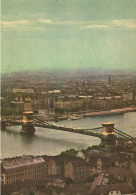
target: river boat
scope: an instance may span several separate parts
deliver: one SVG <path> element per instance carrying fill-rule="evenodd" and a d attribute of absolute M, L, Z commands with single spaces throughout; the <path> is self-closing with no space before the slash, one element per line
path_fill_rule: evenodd
<path fill-rule="evenodd" d="M 78 120 L 84 117 L 78 116 L 72 116 L 67 119 L 69 120 Z"/>

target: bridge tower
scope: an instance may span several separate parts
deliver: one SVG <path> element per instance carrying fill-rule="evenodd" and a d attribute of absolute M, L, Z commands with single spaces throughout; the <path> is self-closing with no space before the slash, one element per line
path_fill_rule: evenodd
<path fill-rule="evenodd" d="M 115 143 L 114 131 L 114 127 L 115 123 L 113 122 L 109 122 L 105 123 L 102 123 L 103 130 L 102 133 L 102 143 L 106 143 L 113 144 Z"/>
<path fill-rule="evenodd" d="M 6 128 L 6 121 L 1 121 L 1 130 L 5 130 Z"/>
<path fill-rule="evenodd" d="M 27 112 L 23 112 L 23 114 L 22 127 L 21 132 L 22 134 L 26 134 L 33 135 L 35 131 L 34 124 L 34 120 L 32 118 L 33 112 L 31 111 L 25 111 Z"/>

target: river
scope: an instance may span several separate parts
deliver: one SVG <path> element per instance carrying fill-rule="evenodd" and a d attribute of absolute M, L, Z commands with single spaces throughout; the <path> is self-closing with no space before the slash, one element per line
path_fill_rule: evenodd
<path fill-rule="evenodd" d="M 78 150 L 82 149 L 86 149 L 89 146 L 95 145 L 100 143 L 100 139 L 98 138 L 85 135 L 76 134 L 68 132 L 58 131 L 50 129 L 46 129 L 38 127 L 36 127 L 36 131 L 34 136 L 32 137 L 27 137 L 20 134 L 20 132 L 21 126 L 11 126 L 13 127 L 8 127 L 6 131 L 1 131 L 1 158 L 5 158 L 10 157 L 22 155 L 44 155 L 42 154 L 51 155 L 55 155 L 59 154 L 63 151 L 67 150 L 71 148 L 74 148 Z M 90 117 L 77 120 L 65 120 L 57 122 L 58 123 L 53 122 L 54 124 L 61 125 L 68 127 L 79 128 L 91 128 L 100 127 L 102 122 L 107 122 L 111 121 L 115 122 L 115 127 L 135 137 L 136 137 L 136 112 L 129 112 L 127 113 L 114 115 L 102 116 Z"/>

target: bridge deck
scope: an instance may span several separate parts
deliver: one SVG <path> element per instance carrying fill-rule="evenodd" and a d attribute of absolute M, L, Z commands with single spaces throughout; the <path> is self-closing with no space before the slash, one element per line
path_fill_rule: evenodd
<path fill-rule="evenodd" d="M 35 117 L 32 117 L 31 115 L 30 120 L 31 118 L 34 122 L 34 126 L 45 128 L 57 130 L 61 130 L 62 131 L 76 133 L 86 135 L 97 137 L 101 139 L 102 139 L 103 135 L 101 131 L 101 133 L 98 133 L 98 131 L 102 130 L 102 127 L 93 128 L 88 129 L 84 129 L 72 128 L 59 126 L 51 124 L 45 121 L 43 121 Z M 115 128 L 114 129 L 114 137 L 120 137 L 125 139 L 129 139 L 128 140 L 133 138 L 133 137 Z M 1 125 L 2 123 L 5 124 L 5 122 L 7 126 L 20 125 L 24 124 L 23 121 L 16 120 L 12 121 L 14 120 L 8 120 L 6 121 L 1 121 Z"/>

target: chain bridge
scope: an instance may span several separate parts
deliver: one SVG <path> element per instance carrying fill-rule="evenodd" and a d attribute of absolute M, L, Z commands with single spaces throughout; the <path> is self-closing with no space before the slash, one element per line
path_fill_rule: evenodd
<path fill-rule="evenodd" d="M 22 127 L 21 132 L 22 134 L 26 134 L 33 135 L 35 131 L 35 127 L 40 127 L 48 129 L 54 129 L 55 131 L 58 130 L 70 132 L 80 134 L 97 137 L 101 139 L 102 141 L 106 141 L 109 140 L 110 142 L 114 141 L 115 143 L 115 140 L 120 139 L 130 140 L 134 138 L 126 133 L 114 127 L 115 124 L 112 122 L 102 123 L 102 126 L 94 128 L 88 128 L 84 129 L 78 128 L 73 128 L 55 125 L 50 123 L 46 121 L 44 121 L 34 116 L 33 117 L 33 112 L 24 112 L 23 115 L 23 119 L 22 121 L 12 120 L 5 121 L 1 121 L 1 126 L 4 127 L 14 125 L 21 125 Z"/>

